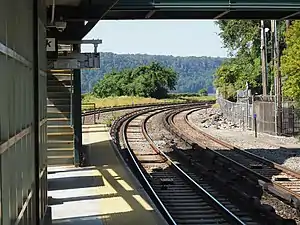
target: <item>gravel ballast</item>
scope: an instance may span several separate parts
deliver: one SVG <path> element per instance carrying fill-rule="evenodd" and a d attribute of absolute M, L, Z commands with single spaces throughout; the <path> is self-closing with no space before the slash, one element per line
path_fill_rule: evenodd
<path fill-rule="evenodd" d="M 167 130 L 166 129 L 163 124 L 163 120 L 166 113 L 160 113 L 148 119 L 147 126 L 147 130 L 150 136 L 154 142 L 160 149 L 166 153 L 172 152 L 169 146 L 175 143 L 177 147 L 183 150 L 191 148 Z M 258 200 L 263 204 L 265 204 L 273 207 L 277 214 L 284 218 L 295 219 L 296 223 L 300 225 L 300 222 L 296 210 L 277 199 L 266 193 Z"/>
<path fill-rule="evenodd" d="M 293 137 L 284 137 L 274 136 L 267 134 L 259 133 L 257 138 L 254 137 L 254 132 L 245 129 L 237 124 L 232 123 L 222 116 L 220 109 L 208 108 L 210 109 L 199 110 L 194 112 L 189 115 L 188 119 L 198 127 L 205 132 L 220 139 L 230 143 L 238 147 L 249 151 L 253 153 L 266 158 L 282 165 L 290 169 L 300 172 L 300 141 Z"/>

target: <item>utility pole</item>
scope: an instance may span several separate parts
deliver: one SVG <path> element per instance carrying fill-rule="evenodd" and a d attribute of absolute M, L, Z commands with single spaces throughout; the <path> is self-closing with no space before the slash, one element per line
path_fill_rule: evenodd
<path fill-rule="evenodd" d="M 262 76 L 262 82 L 263 92 L 263 96 L 266 96 L 267 94 L 267 80 L 268 82 L 267 75 L 267 68 L 266 51 L 266 44 L 265 46 L 266 40 L 265 29 L 264 25 L 264 21 L 262 19 L 261 21 L 261 58 Z"/>
<path fill-rule="evenodd" d="M 274 82 L 274 103 L 275 121 L 275 127 L 274 125 L 275 134 L 278 134 L 278 125 L 277 127 L 278 121 L 278 112 L 277 95 L 277 84 L 276 67 L 276 55 L 275 32 L 276 32 L 275 25 L 275 20 L 271 20 L 271 24 L 272 42 L 272 53 L 273 51 L 272 58 L 273 66 L 274 78 L 273 76 Z"/>
<path fill-rule="evenodd" d="M 278 33 L 277 25 L 277 21 L 276 20 L 272 21 L 272 22 L 274 33 L 274 45 L 275 43 L 274 50 L 274 60 L 275 64 L 274 66 L 275 74 L 274 72 L 275 78 L 275 126 L 275 131 L 277 135 L 283 134 L 282 133 L 282 95 L 281 80 L 280 61 L 280 49 Z"/>

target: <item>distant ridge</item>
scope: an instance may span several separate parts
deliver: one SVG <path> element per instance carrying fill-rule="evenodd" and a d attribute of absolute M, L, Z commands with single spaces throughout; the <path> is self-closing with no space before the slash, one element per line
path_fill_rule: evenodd
<path fill-rule="evenodd" d="M 172 67 L 179 75 L 178 83 L 175 92 L 186 93 L 191 93 L 198 92 L 202 88 L 207 88 L 209 93 L 214 93 L 215 91 L 213 87 L 213 75 L 216 69 L 221 65 L 225 58 L 217 57 L 208 57 L 204 56 L 200 57 L 192 56 L 184 57 L 168 55 L 159 55 L 137 54 L 117 54 L 109 52 L 101 52 L 101 68 L 98 70 L 82 70 L 82 92 L 85 93 L 91 91 L 94 85 L 98 80 L 103 78 L 103 75 L 114 70 L 118 71 L 127 68 L 134 68 L 141 65 L 148 64 L 153 61 L 156 61 L 165 66 Z"/>

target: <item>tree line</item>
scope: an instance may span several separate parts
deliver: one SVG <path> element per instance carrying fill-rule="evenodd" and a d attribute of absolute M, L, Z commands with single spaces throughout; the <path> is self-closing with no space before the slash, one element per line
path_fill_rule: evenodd
<path fill-rule="evenodd" d="M 216 22 L 220 29 L 219 35 L 223 41 L 223 45 L 227 48 L 231 57 L 223 62 L 223 63 L 216 71 L 214 75 L 214 86 L 219 89 L 220 93 L 227 99 L 234 99 L 236 95 L 236 91 L 245 88 L 247 81 L 254 94 L 262 94 L 261 50 L 261 20 L 223 20 Z M 280 53 L 280 62 L 281 66 L 283 95 L 287 98 L 296 101 L 300 101 L 300 25 L 300 21 L 292 21 L 291 25 L 284 21 L 280 21 L 277 26 L 278 30 Z M 272 41 L 270 33 L 271 27 L 271 21 L 265 21 L 265 26 L 270 31 L 266 33 L 267 45 L 267 62 L 268 84 L 268 92 L 271 96 L 275 93 L 274 86 L 274 71 L 275 71 L 273 58 Z"/>

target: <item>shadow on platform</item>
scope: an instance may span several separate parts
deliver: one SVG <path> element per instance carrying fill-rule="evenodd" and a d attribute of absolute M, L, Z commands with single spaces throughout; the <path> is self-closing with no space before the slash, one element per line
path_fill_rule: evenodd
<path fill-rule="evenodd" d="M 66 177 L 54 178 L 48 181 L 48 190 L 51 191 L 64 189 L 63 190 L 69 189 L 80 188 L 94 187 L 103 186 L 104 184 L 102 177 L 92 176 L 80 176 L 76 177 Z"/>
<path fill-rule="evenodd" d="M 51 223 L 54 225 L 56 224 L 61 225 L 102 225 L 103 223 L 99 217 L 100 216 L 88 216 L 84 217 L 76 218 L 65 219 L 57 220 Z"/>
<path fill-rule="evenodd" d="M 141 224 L 145 225 L 166 224 L 162 218 L 157 214 L 147 199 L 140 186 L 134 181 L 120 162 L 111 145 L 111 141 L 97 135 L 101 134 L 97 131 L 86 141 L 88 144 L 86 148 L 88 155 L 89 167 L 83 168 L 72 168 L 65 171 L 61 170 L 49 173 L 49 193 L 52 211 L 53 224 L 64 225 L 87 225 L 106 224 L 115 225 L 113 224 L 124 225 Z M 103 141 L 97 142 L 92 140 L 97 140 L 96 136 Z"/>

